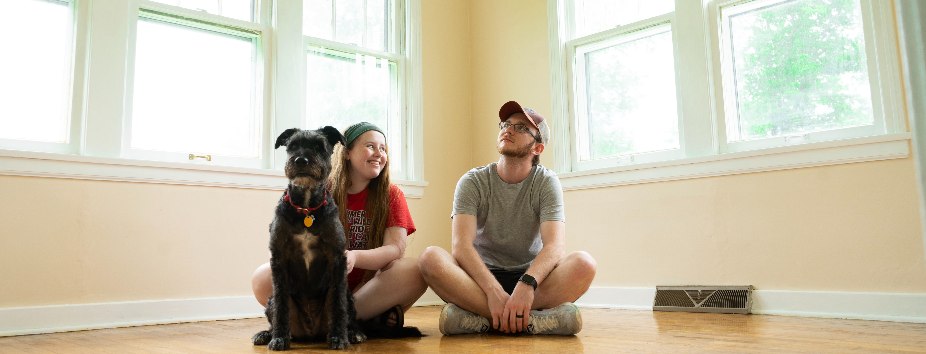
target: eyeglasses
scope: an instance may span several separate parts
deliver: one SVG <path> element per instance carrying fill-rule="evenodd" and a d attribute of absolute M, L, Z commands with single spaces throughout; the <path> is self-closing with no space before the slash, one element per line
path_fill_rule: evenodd
<path fill-rule="evenodd" d="M 536 141 L 540 142 L 539 136 L 535 135 L 526 124 L 518 123 L 500 122 L 499 125 L 500 130 L 505 130 L 509 128 L 509 127 L 513 128 L 515 132 L 522 133 L 526 133 L 532 136 Z"/>

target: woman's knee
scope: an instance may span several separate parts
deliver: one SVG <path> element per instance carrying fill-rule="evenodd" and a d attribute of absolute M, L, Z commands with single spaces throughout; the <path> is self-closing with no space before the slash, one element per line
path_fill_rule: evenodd
<path fill-rule="evenodd" d="M 422 283 L 423 281 L 420 270 L 418 266 L 418 260 L 413 258 L 399 258 L 401 259 L 394 260 L 385 271 L 392 272 L 403 278 L 419 279 Z"/>
<path fill-rule="evenodd" d="M 260 304 L 266 307 L 270 296 L 272 295 L 272 272 L 269 263 L 264 263 L 257 268 L 252 275 L 252 289 L 256 299 Z"/>
<path fill-rule="evenodd" d="M 422 292 L 427 289 L 427 284 L 418 265 L 418 259 L 410 258 L 403 258 L 401 264 L 403 273 L 409 280 L 409 284 L 412 292 Z"/>
<path fill-rule="evenodd" d="M 419 269 L 417 259 L 411 258 L 401 258 L 392 261 L 386 266 L 377 272 L 374 279 L 379 279 L 380 281 L 392 284 L 400 284 L 404 287 L 408 287 L 413 289 L 417 288 L 426 287 L 426 283 Z"/>

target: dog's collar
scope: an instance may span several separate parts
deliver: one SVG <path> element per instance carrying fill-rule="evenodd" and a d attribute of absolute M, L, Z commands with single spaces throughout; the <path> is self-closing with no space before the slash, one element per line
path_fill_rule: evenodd
<path fill-rule="evenodd" d="M 327 189 L 324 193 L 322 202 L 318 206 L 314 207 L 307 208 L 303 208 L 293 203 L 287 191 L 284 194 L 283 199 L 287 202 L 298 212 L 305 215 L 304 224 L 307 227 L 311 227 L 315 220 L 314 215 L 311 215 L 311 213 L 328 204 L 328 194 Z"/>

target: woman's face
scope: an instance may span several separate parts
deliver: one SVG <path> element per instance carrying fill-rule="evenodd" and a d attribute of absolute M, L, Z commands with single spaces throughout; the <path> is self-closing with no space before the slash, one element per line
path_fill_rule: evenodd
<path fill-rule="evenodd" d="M 351 175 L 354 178 L 361 177 L 365 179 L 370 180 L 377 177 L 385 166 L 388 159 L 385 137 L 382 133 L 374 130 L 370 130 L 362 134 L 353 142 L 353 146 L 348 152 L 348 157 Z"/>

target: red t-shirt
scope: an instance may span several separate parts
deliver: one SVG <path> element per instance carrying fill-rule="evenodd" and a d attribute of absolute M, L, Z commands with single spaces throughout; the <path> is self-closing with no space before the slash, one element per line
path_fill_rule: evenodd
<path fill-rule="evenodd" d="M 368 242 L 370 238 L 371 222 L 367 217 L 365 208 L 369 189 L 368 188 L 356 194 L 347 194 L 347 222 L 344 226 L 347 240 L 347 249 L 352 250 L 363 250 L 368 249 Z M 407 229 L 407 235 L 411 235 L 416 230 L 403 193 L 396 185 L 389 185 L 389 212 L 386 227 L 401 227 Z M 348 275 L 348 284 L 349 288 L 352 292 L 360 283 L 366 270 L 355 267 Z"/>

